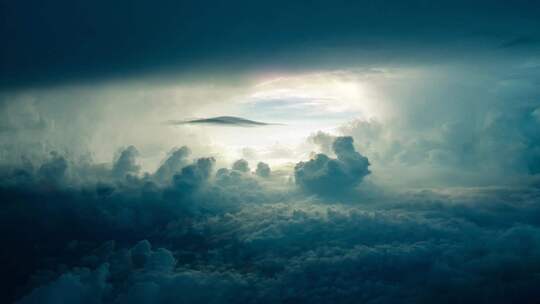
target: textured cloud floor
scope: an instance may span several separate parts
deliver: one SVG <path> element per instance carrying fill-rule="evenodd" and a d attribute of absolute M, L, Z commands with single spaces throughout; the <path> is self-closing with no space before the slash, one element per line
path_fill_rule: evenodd
<path fill-rule="evenodd" d="M 374 189 L 354 189 L 350 196 L 330 197 L 327 190 L 317 195 L 322 184 L 345 192 L 347 183 L 354 184 L 368 174 L 366 159 L 353 149 L 351 138 L 340 137 L 333 144 L 337 159 L 322 155 L 296 166 L 296 180 L 303 179 L 298 188 L 275 180 L 265 164 L 252 173 L 245 161 L 236 162 L 231 169 L 215 170 L 213 158 L 188 159 L 189 149 L 183 148 L 173 151 L 155 174 L 137 177 L 136 148 L 125 148 L 111 166 L 74 163 L 55 153 L 44 163 L 4 169 L 1 182 L 3 259 L 7 268 L 4 284 L 13 292 L 3 297 L 17 297 L 19 303 L 303 303 L 475 303 L 488 301 L 492 303 L 534 303 L 540 296 L 537 286 L 540 278 L 540 191 L 535 189 L 471 188 L 451 192 L 413 191 L 396 193 Z M 333 185 L 328 175 L 337 176 Z"/>

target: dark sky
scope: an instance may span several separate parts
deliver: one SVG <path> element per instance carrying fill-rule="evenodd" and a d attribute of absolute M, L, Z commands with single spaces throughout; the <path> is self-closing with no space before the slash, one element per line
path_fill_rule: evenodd
<path fill-rule="evenodd" d="M 0 64 L 0 86 L 4 88 L 59 84 L 76 81 L 106 80 L 111 77 L 121 77 L 171 73 L 190 73 L 195 70 L 225 71 L 230 69 L 285 68 L 304 68 L 316 64 L 346 64 L 351 53 L 361 53 L 368 61 L 411 60 L 426 58 L 436 61 L 445 56 L 461 57 L 464 50 L 501 46 L 514 48 L 537 43 L 540 26 L 540 5 L 534 1 L 290 1 L 78 1 L 2 1 L 0 33 L 2 41 Z"/>

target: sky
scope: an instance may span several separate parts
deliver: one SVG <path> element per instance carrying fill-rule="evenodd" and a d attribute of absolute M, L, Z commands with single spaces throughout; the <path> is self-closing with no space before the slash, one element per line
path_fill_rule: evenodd
<path fill-rule="evenodd" d="M 535 303 L 540 296 L 540 145 L 540 5 L 534 1 L 167 1 L 1 1 L 0 10 L 0 183 L 2 260 L 9 266 L 2 274 L 2 302 L 9 303 L 350 303 Z"/>

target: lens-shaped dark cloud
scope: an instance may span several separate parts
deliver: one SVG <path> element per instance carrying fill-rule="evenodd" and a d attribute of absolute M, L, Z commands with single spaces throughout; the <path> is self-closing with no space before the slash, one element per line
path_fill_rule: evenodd
<path fill-rule="evenodd" d="M 184 125 L 188 124 L 199 125 L 216 125 L 227 126 L 250 127 L 263 126 L 270 125 L 270 123 L 255 121 L 239 117 L 229 116 L 221 116 L 217 117 L 208 118 L 178 121 L 168 121 L 167 124 L 174 125 Z"/>

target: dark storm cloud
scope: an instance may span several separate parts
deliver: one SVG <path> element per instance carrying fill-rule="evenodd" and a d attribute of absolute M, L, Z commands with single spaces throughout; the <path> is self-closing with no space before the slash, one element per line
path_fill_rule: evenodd
<path fill-rule="evenodd" d="M 474 1 L 449 1 L 433 3 L 425 1 L 378 1 L 293 1 L 237 1 L 233 3 L 222 1 L 201 2 L 193 1 L 162 1 L 158 4 L 138 0 L 134 1 L 94 1 L 90 3 L 85 1 L 2 1 L 0 33 L 2 44 L 0 67 L 0 83 L 3 87 L 61 83 L 82 80 L 98 80 L 110 77 L 125 77 L 143 73 L 164 72 L 186 73 L 199 69 L 222 70 L 229 74 L 231 68 L 237 71 L 257 67 L 297 68 L 306 66 L 315 59 L 320 65 L 337 63 L 348 56 L 334 56 L 352 51 L 363 52 L 366 62 L 395 60 L 396 50 L 401 58 L 432 58 L 438 62 L 441 56 L 455 56 L 461 58 L 460 54 L 441 50 L 472 46 L 498 45 L 517 36 L 538 34 L 540 5 L 529 1 Z"/>

